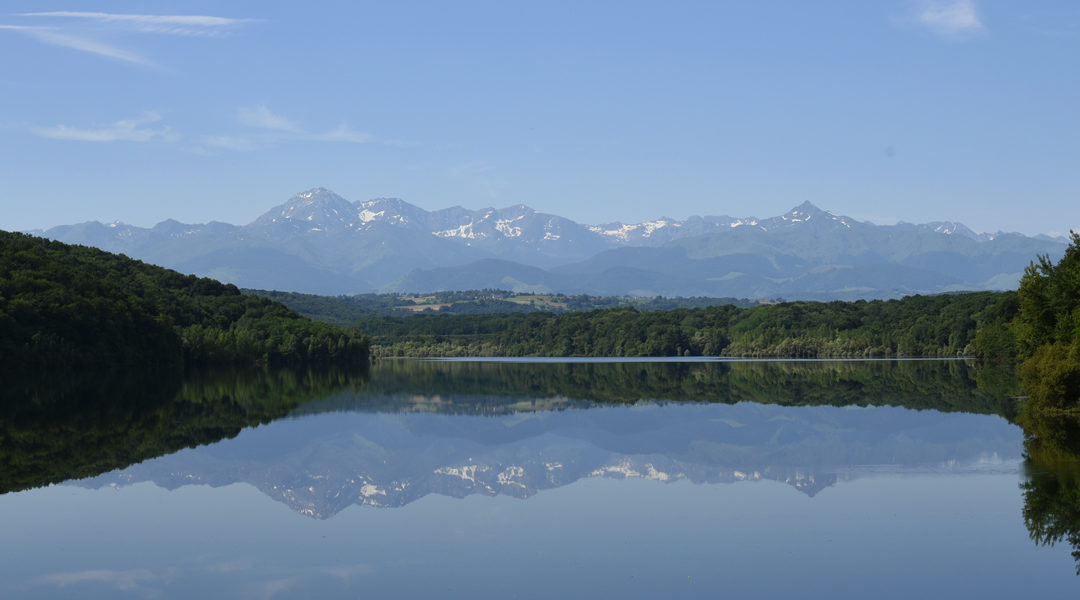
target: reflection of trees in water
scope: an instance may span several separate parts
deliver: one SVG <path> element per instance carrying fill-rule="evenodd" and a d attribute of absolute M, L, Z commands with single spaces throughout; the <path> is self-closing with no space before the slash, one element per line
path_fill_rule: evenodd
<path fill-rule="evenodd" d="M 673 363 L 568 363 L 528 364 L 385 361 L 376 364 L 370 374 L 351 375 L 336 371 L 258 370 L 200 373 L 184 378 L 173 372 L 144 375 L 85 373 L 44 379 L 2 381 L 0 393 L 6 400 L 0 407 L 0 493 L 96 475 L 150 458 L 237 435 L 240 430 L 295 413 L 346 409 L 383 412 L 424 411 L 452 414 L 502 414 L 605 403 L 632 403 L 645 400 L 734 403 L 744 401 L 785 405 L 887 405 L 1010 416 L 1012 378 L 958 361 L 864 362 Z"/>
<path fill-rule="evenodd" d="M 411 361 L 383 360 L 374 365 L 370 382 L 360 399 L 337 398 L 337 408 L 371 407 L 372 403 L 400 401 L 395 396 L 457 397 L 462 403 L 467 398 L 503 399 L 503 403 L 559 397 L 584 402 L 611 403 L 633 403 L 644 400 L 732 403 L 744 401 L 795 406 L 812 405 L 882 405 L 999 415 L 1012 419 L 1017 382 L 1012 369 L 995 366 L 980 366 L 962 361 L 696 362 L 530 363 Z M 388 403 L 383 409 L 394 410 Z"/>
<path fill-rule="evenodd" d="M 370 376 L 311 370 L 254 370 L 188 374 L 186 378 L 177 373 L 67 373 L 53 377 L 3 380 L 0 410 L 0 493 L 95 475 L 150 458 L 237 435 L 241 429 L 280 418 L 304 405 L 301 411 L 350 410 L 389 411 L 418 410 L 444 413 L 501 414 L 601 403 L 632 403 L 644 400 L 736 403 L 742 401 L 788 405 L 888 405 L 1011 416 L 1007 390 L 1013 380 L 958 362 L 593 363 L 524 364 L 385 361 L 377 364 Z M 980 388 L 977 383 L 992 382 L 990 389 Z"/>
<path fill-rule="evenodd" d="M 1021 484 L 1024 497 L 1023 517 L 1031 538 L 1036 544 L 1052 546 L 1063 541 L 1073 546 L 1072 555 L 1077 563 L 1077 574 L 1080 575 L 1080 419 L 1058 416 L 1052 417 L 1025 415 L 1025 464 L 1027 480 Z"/>
<path fill-rule="evenodd" d="M 5 379 L 0 386 L 0 396 L 6 399 L 0 406 L 0 494 L 98 474 L 183 449 L 234 437 L 244 428 L 264 424 L 285 415 L 300 404 L 344 388 L 359 389 L 365 374 L 352 375 L 337 371 L 252 369 L 194 373 L 185 378 L 175 371 L 144 373 L 63 372 L 30 379 Z"/>

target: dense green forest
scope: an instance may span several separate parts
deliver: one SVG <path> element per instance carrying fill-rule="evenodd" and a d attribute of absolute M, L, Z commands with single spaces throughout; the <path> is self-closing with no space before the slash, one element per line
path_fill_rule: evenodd
<path fill-rule="evenodd" d="M 765 357 L 941 357 L 972 356 L 981 352 L 975 339 L 979 326 L 1004 317 L 999 315 L 1015 302 L 1015 293 L 981 292 L 932 296 L 913 296 L 898 300 L 843 302 L 790 302 L 741 308 L 732 305 L 662 311 L 642 311 L 626 308 L 560 314 L 542 313 L 485 315 L 422 314 L 409 317 L 387 317 L 358 320 L 357 326 L 372 336 L 374 353 L 378 356 L 734 356 Z"/>
<path fill-rule="evenodd" d="M 0 232 L 0 369 L 7 371 L 75 366 L 121 368 L 125 366 L 172 368 L 185 364 L 264 364 L 273 365 L 315 363 L 366 364 L 369 343 L 361 334 L 306 319 L 277 302 L 240 293 L 235 286 L 180 273 L 88 247 L 70 245 L 18 233 Z"/>
<path fill-rule="evenodd" d="M 1055 265 L 1045 256 L 1030 264 L 1021 280 L 1018 296 L 1019 307 L 1016 316 L 995 335 L 1004 339 L 1001 344 L 1013 343 L 1016 357 L 1022 360 L 1021 371 L 1024 392 L 1029 396 L 1028 405 L 1031 411 L 1042 412 L 1080 411 L 1080 234 L 1071 232 L 1072 242 L 1062 259 Z"/>
<path fill-rule="evenodd" d="M 63 378 L 9 374 L 0 384 L 0 446 L 0 494 L 103 473 L 155 457 L 236 436 L 243 428 L 257 426 L 282 417 L 301 404 L 337 392 L 360 389 L 366 381 L 366 374 L 352 369 L 261 369 L 193 370 L 184 375 L 174 372 L 163 374 L 134 370 L 127 372 L 87 370 L 67 372 Z"/>

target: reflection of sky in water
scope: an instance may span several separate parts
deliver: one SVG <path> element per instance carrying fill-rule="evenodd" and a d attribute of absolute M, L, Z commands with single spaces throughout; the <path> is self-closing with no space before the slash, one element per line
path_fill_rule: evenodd
<path fill-rule="evenodd" d="M 997 417 L 898 409 L 675 404 L 516 414 L 503 417 L 331 413 L 275 422 L 209 447 L 187 450 L 88 481 L 0 496 L 0 537 L 10 542 L 0 565 L 0 597 L 205 597 L 584 597 L 664 598 L 673 597 L 1070 597 L 1079 585 L 1067 547 L 1039 548 L 1030 541 L 1021 517 L 1020 431 Z M 404 481 L 431 488 L 390 510 L 358 506 L 349 498 L 321 521 L 304 516 L 266 491 L 277 485 L 322 481 L 324 495 L 356 493 L 346 480 L 362 475 Z M 559 481 L 535 481 L 526 501 L 500 489 L 495 494 L 441 484 L 433 469 L 470 460 L 503 469 L 512 464 L 579 461 L 580 473 Z M 782 478 L 735 482 L 728 474 L 765 472 L 839 476 L 812 496 Z M 688 475 L 669 482 L 595 475 L 600 466 L 625 463 Z M 183 483 L 204 480 L 219 487 Z"/>
<path fill-rule="evenodd" d="M 5 594 L 11 597 L 115 597 L 119 589 L 139 598 L 161 589 L 170 597 L 320 597 L 355 594 L 397 597 L 543 597 L 597 594 L 636 598 L 805 595 L 828 597 L 1022 597 L 1063 595 L 1077 585 L 1068 552 L 1032 546 L 1021 521 L 1017 474 L 885 476 L 850 482 L 811 499 L 780 483 L 764 482 L 723 485 L 662 484 L 639 480 L 590 479 L 522 501 L 508 497 L 427 497 L 398 510 L 347 509 L 330 520 L 318 521 L 299 516 L 243 483 L 225 487 L 188 486 L 172 492 L 145 483 L 115 490 L 56 487 L 2 499 L 4 540 L 22 540 L 2 566 Z"/>

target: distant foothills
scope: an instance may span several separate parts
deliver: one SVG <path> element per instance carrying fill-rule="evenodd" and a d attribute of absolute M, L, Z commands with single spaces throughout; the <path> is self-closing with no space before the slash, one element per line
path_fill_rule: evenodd
<path fill-rule="evenodd" d="M 169 220 L 150 228 L 91 222 L 32 232 L 55 240 L 100 248 L 163 266 L 249 288 L 331 295 L 379 292 L 428 292 L 444 290 L 499 289 L 520 292 L 607 296 L 681 296 L 821 300 L 881 299 L 942 292 L 1016 289 L 1025 268 L 1035 255 L 1061 258 L 1069 240 L 1012 233 L 977 234 L 958 222 L 877 225 L 828 212 L 806 202 L 774 218 L 707 216 L 679 220 L 663 217 L 645 223 L 585 225 L 523 206 L 474 210 L 456 207 L 429 212 L 396 198 L 349 202 L 327 189 L 317 188 L 296 195 L 243 227 L 217 222 L 191 225 Z"/>

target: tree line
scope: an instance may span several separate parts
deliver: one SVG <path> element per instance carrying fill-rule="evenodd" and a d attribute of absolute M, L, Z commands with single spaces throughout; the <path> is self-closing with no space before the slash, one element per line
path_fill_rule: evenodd
<path fill-rule="evenodd" d="M 428 314 L 405 317 L 384 317 L 359 320 L 356 325 L 372 336 L 373 352 L 379 356 L 632 356 L 719 356 L 820 358 L 833 357 L 942 357 L 971 356 L 980 353 L 976 338 L 980 325 L 994 321 L 1015 294 L 996 292 L 907 297 L 899 300 L 842 302 L 787 302 L 743 308 L 731 305 L 656 311 L 623 308 L 559 314 L 543 313 L 485 315 L 448 315 Z"/>

